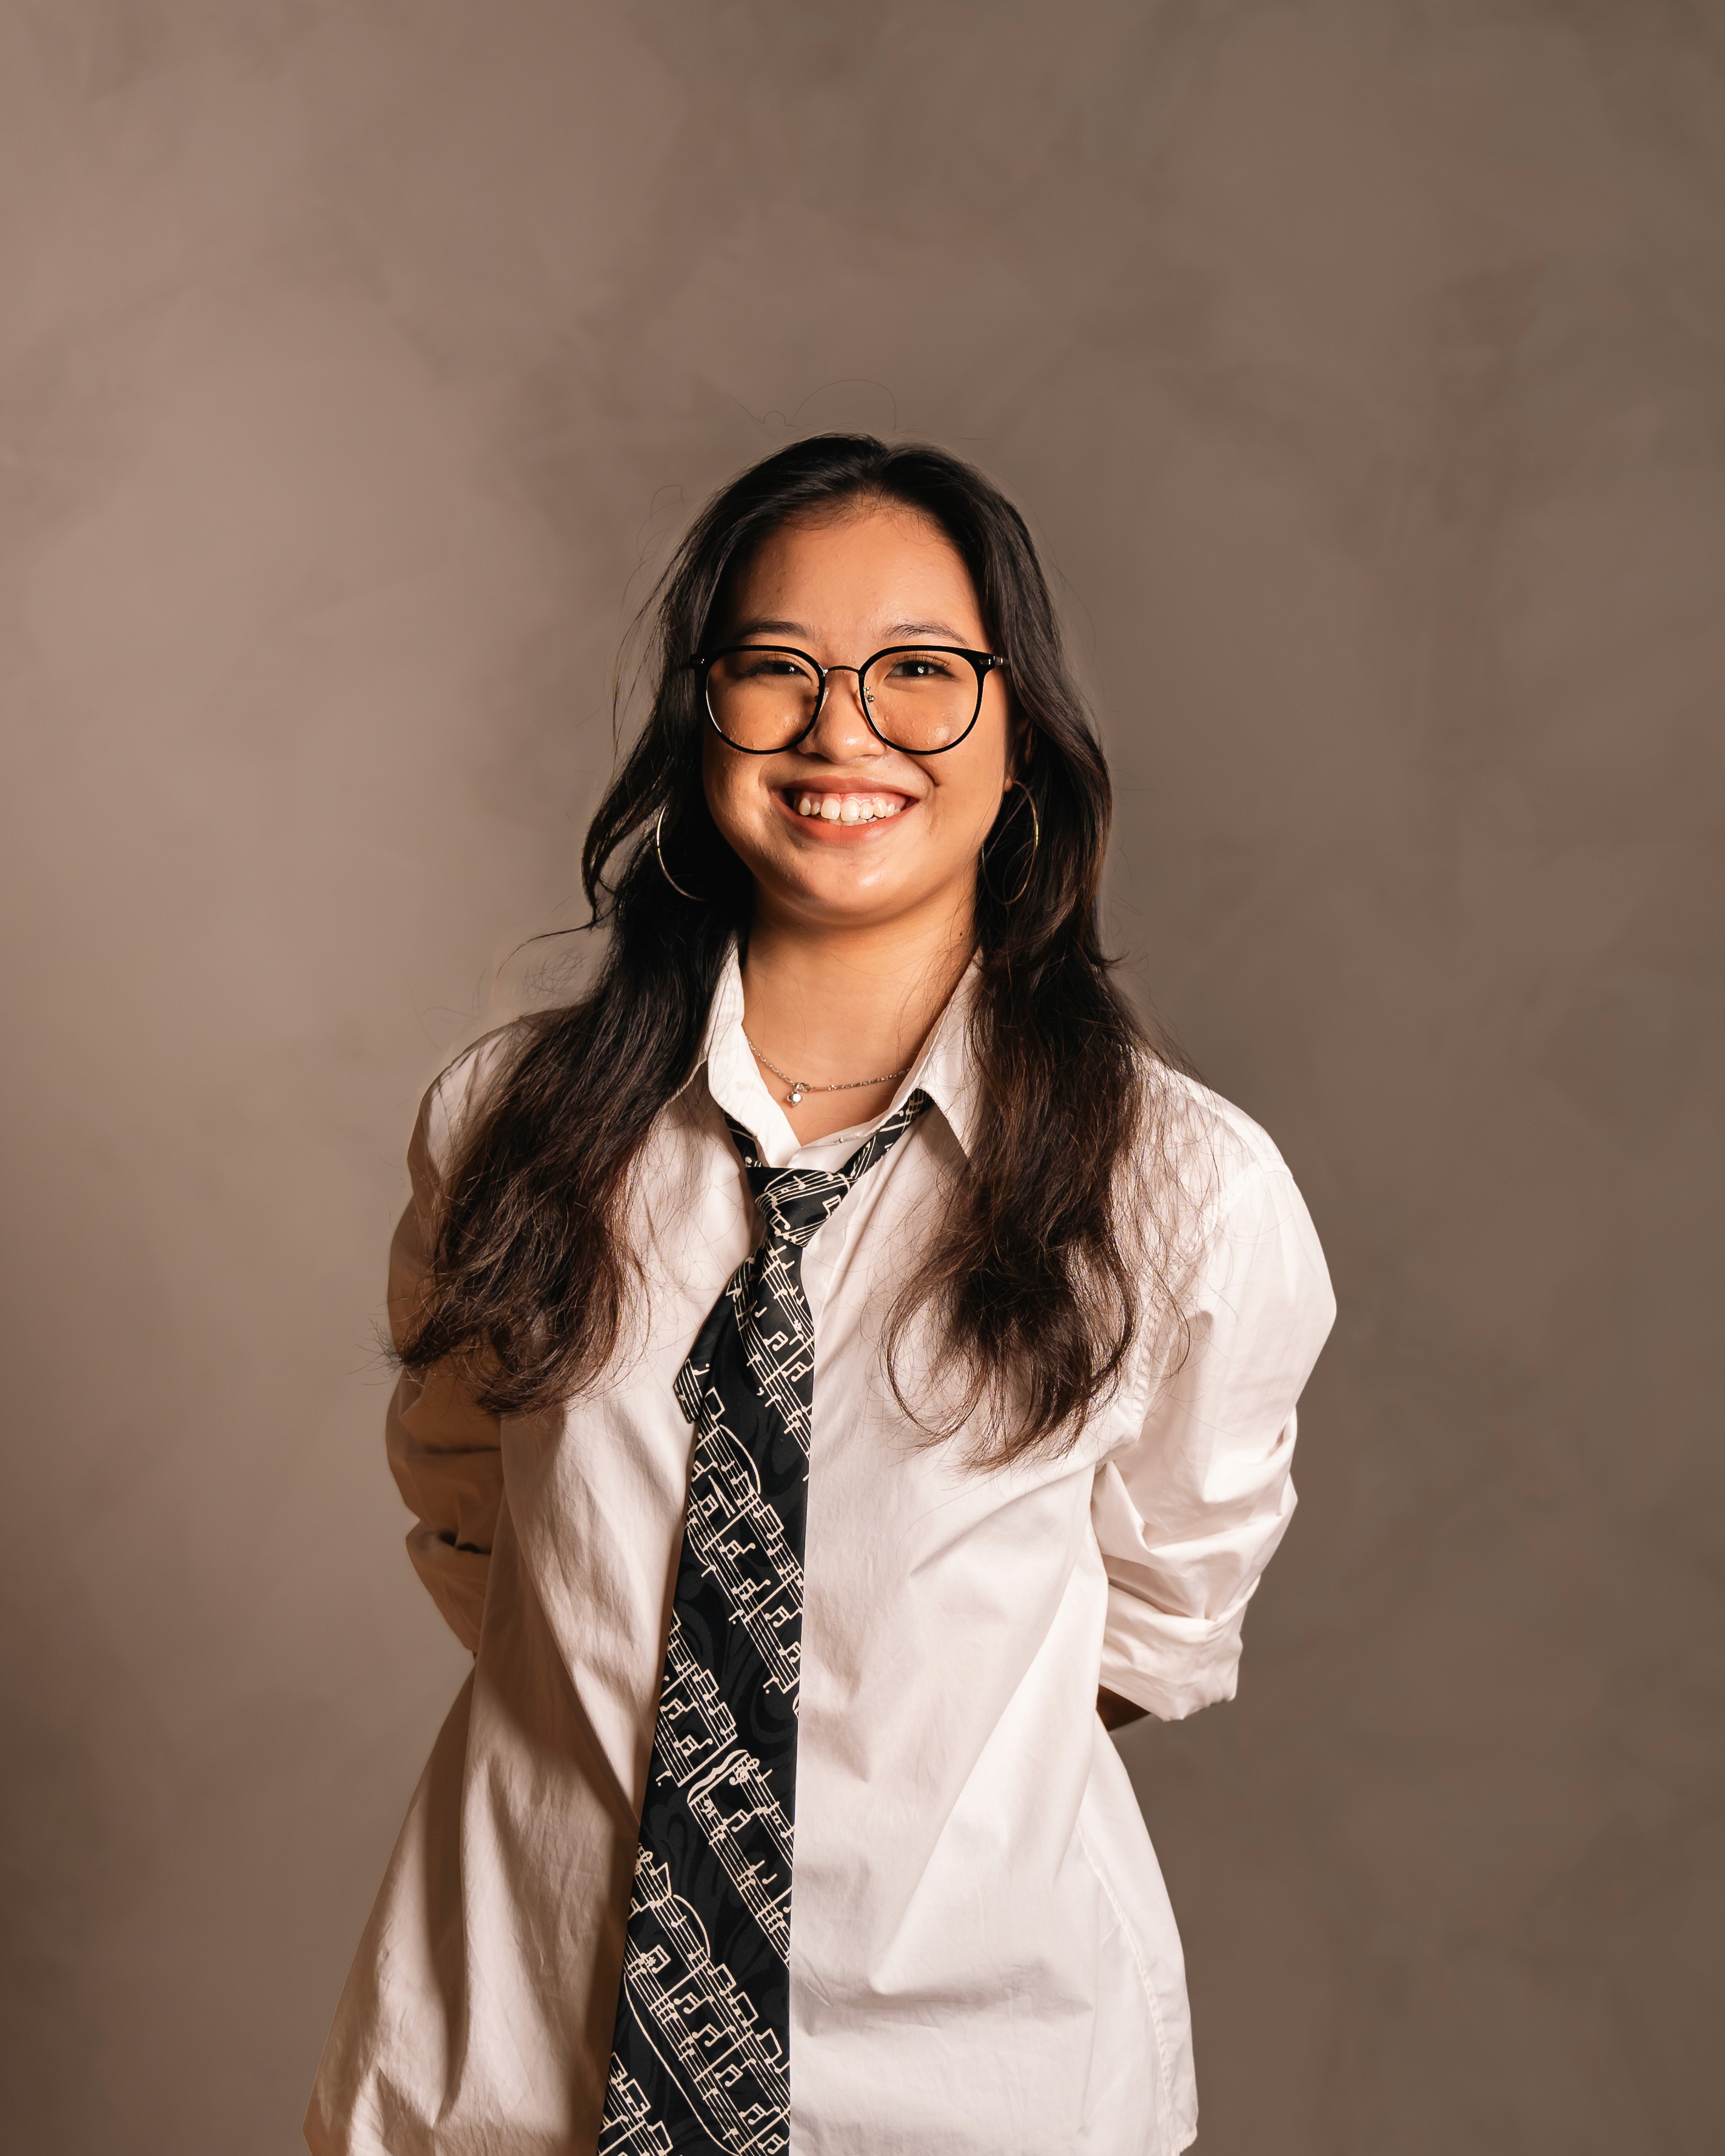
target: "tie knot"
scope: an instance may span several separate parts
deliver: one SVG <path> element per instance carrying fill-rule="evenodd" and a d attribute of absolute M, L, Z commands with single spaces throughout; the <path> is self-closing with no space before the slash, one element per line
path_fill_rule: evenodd
<path fill-rule="evenodd" d="M 799 1245 L 806 1244 L 836 1209 L 850 1187 L 849 1178 L 841 1173 L 800 1168 L 774 1171 L 750 1167 L 747 1173 L 754 1199 L 773 1240 Z"/>
<path fill-rule="evenodd" d="M 754 1135 L 729 1114 L 725 1118 L 742 1160 L 755 1202 L 767 1227 L 769 1240 L 798 1247 L 806 1243 L 837 1209 L 851 1187 L 891 1150 L 929 1105 L 929 1096 L 918 1089 L 836 1171 L 793 1168 L 774 1170 L 763 1165 Z"/>

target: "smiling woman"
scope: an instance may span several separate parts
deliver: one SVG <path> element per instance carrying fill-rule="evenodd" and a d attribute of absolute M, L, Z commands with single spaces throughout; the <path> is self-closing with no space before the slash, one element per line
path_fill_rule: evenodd
<path fill-rule="evenodd" d="M 396 1241 L 390 1306 L 403 1370 L 388 1432 L 421 1576 L 477 1661 L 420 1785 L 336 2021 L 306 2125 L 314 2151 L 868 2156 L 1172 2156 L 1196 2122 L 1181 1950 L 1153 1854 L 1104 1725 L 1145 1712 L 1175 1717 L 1232 1694 L 1245 1607 L 1291 1513 L 1295 1404 L 1333 1315 L 1322 1260 L 1299 1196 L 1268 1138 L 1157 1051 L 1113 987 L 1096 923 L 1110 793 L 1101 750 L 1065 672 L 1047 588 L 1022 519 L 982 476 L 936 449 L 822 437 L 747 472 L 703 511 L 658 595 L 660 679 L 652 712 L 588 834 L 584 883 L 611 942 L 593 993 L 470 1050 L 429 1096 L 410 1152 L 415 1195 Z"/>

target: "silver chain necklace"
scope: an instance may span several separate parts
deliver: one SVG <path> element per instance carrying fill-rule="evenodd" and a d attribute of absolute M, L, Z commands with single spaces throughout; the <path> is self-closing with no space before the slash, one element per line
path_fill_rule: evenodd
<path fill-rule="evenodd" d="M 842 1081 L 819 1086 L 794 1078 L 771 1060 L 744 1031 L 744 1038 L 754 1055 L 769 1071 L 786 1082 L 791 1089 L 785 1097 L 788 1105 L 799 1105 L 807 1093 L 817 1091 L 830 1093 L 838 1091 L 862 1089 L 897 1081 L 908 1074 L 908 1068 L 860 1081 Z"/>

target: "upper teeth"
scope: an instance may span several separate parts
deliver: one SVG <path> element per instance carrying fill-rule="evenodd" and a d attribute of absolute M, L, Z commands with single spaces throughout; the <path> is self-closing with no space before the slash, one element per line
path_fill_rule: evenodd
<path fill-rule="evenodd" d="M 851 824 L 867 822 L 897 814 L 906 804 L 903 797 L 895 794 L 871 796 L 848 792 L 841 794 L 804 793 L 798 797 L 796 806 L 800 816 Z"/>

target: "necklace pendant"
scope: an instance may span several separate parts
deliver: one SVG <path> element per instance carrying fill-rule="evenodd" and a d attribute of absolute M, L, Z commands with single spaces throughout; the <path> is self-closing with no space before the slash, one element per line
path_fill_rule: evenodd
<path fill-rule="evenodd" d="M 806 1088 L 803 1081 L 794 1081 L 791 1091 L 786 1097 L 789 1105 L 799 1105 L 804 1096 Z"/>

